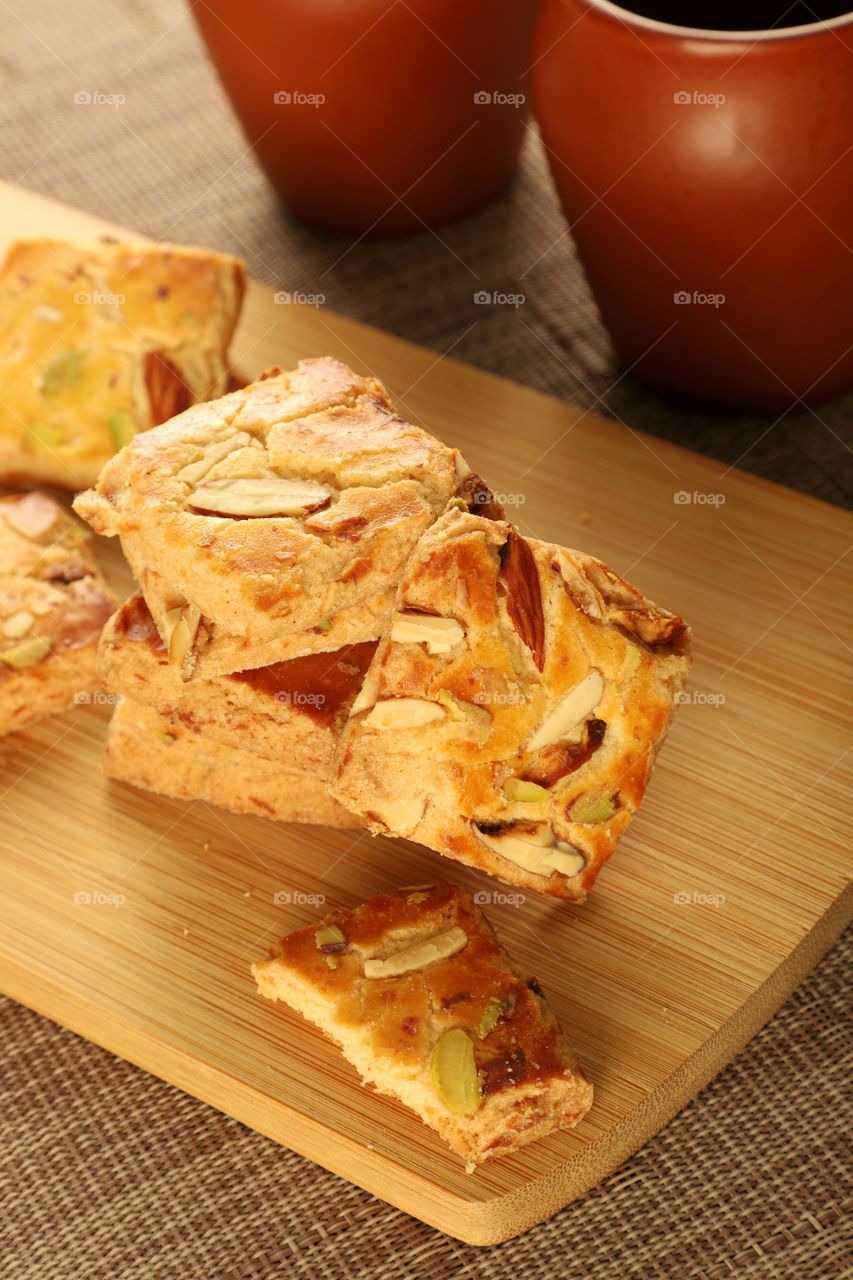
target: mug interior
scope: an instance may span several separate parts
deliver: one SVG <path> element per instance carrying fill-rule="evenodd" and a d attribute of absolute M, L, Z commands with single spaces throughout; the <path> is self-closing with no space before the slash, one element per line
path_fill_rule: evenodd
<path fill-rule="evenodd" d="M 825 20 L 821 19 L 793 26 L 750 29 L 727 29 L 685 25 L 650 17 L 615 4 L 610 0 L 588 0 L 590 8 L 610 16 L 628 26 L 633 25 L 665 35 L 672 35 L 682 39 L 694 39 L 724 41 L 756 41 L 777 40 L 820 33 L 853 22 L 853 10 Z M 786 0 L 780 0 L 779 9 L 784 14 Z M 650 2 L 649 7 L 654 8 L 654 4 Z"/>

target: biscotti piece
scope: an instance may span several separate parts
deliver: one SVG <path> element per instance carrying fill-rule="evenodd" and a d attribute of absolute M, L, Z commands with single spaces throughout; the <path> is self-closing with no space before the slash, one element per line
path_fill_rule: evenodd
<path fill-rule="evenodd" d="M 285 822 L 311 823 L 346 829 L 362 826 L 357 818 L 330 798 L 325 784 L 312 767 L 295 752 L 286 763 L 275 763 L 213 742 L 150 708 L 125 697 L 117 706 L 110 722 L 103 765 L 106 776 L 173 798 L 204 801 L 239 814 L 253 814 Z"/>
<path fill-rule="evenodd" d="M 166 640 L 170 661 L 180 679 L 202 680 L 263 667 L 293 659 L 296 647 L 301 655 L 328 652 L 365 643 L 376 644 L 386 619 L 393 609 L 396 586 L 353 607 L 342 609 L 320 625 L 300 633 L 298 646 L 290 633 L 264 641 L 255 641 L 226 632 L 187 603 L 185 597 L 153 570 L 145 568 L 139 581 L 144 601 L 152 617 L 164 619 L 163 636 Z"/>
<path fill-rule="evenodd" d="M 180 678 L 141 595 L 127 601 L 109 621 L 102 634 L 99 653 L 100 672 L 104 688 L 142 703 L 210 740 L 263 758 L 293 765 L 298 755 L 299 769 L 312 768 L 320 778 L 327 778 L 337 740 L 377 645 L 372 641 L 334 651 L 308 655 L 269 666 L 206 680 L 197 677 L 185 683 Z"/>
<path fill-rule="evenodd" d="M 332 793 L 364 818 L 372 831 L 403 835 L 511 883 L 548 894 L 581 902 L 642 799 L 652 765 L 689 667 L 689 632 L 682 619 L 658 608 L 601 562 L 581 553 L 523 538 L 512 526 L 452 511 L 423 537 L 405 572 L 394 613 L 341 738 Z"/>
<path fill-rule="evenodd" d="M 102 627 L 117 603 L 89 554 L 90 533 L 49 496 L 34 492 L 0 499 L 0 734 L 22 729 L 45 715 L 62 711 L 98 687 L 97 646 Z"/>
<path fill-rule="evenodd" d="M 340 612 L 373 604 L 364 633 L 338 637 L 336 644 L 376 639 L 385 616 L 377 609 L 397 583 L 405 561 L 421 534 L 453 501 L 491 512 L 494 499 L 456 451 L 397 415 L 379 382 L 361 378 L 331 358 L 305 361 L 291 374 L 276 373 L 220 400 L 197 406 L 134 441 L 105 467 L 94 490 L 79 496 L 74 507 L 100 534 L 117 535 L 164 639 L 168 639 L 169 620 L 186 608 L 197 632 L 207 635 L 211 626 L 253 644 L 290 638 L 289 658 L 311 650 Z M 146 589 L 145 570 L 152 570 L 180 595 L 174 601 L 157 600 Z M 184 675 L 192 674 L 194 649 L 186 657 Z"/>
<path fill-rule="evenodd" d="M 269 960 L 251 967 L 261 993 L 274 1000 L 283 999 L 337 1043 L 364 1080 L 407 1105 L 465 1159 L 467 1170 L 552 1132 L 573 1127 L 590 1109 L 593 1093 L 538 983 L 509 959 L 481 911 L 467 895 L 451 884 L 444 883 L 373 897 L 355 911 L 338 909 L 326 916 L 321 926 L 312 925 L 286 936 Z"/>
<path fill-rule="evenodd" d="M 46 482 L 74 490 L 94 483 L 103 464 L 138 432 L 167 420 L 199 399 L 221 395 L 228 387 L 227 351 L 239 314 L 244 288 L 244 264 L 229 255 L 171 245 L 124 244 L 106 240 L 91 245 L 41 240 L 13 243 L 0 270 L 0 477 L 23 482 Z"/>

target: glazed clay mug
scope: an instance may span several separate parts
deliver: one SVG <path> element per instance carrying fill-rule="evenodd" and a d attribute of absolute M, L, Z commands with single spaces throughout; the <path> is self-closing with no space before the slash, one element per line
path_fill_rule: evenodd
<path fill-rule="evenodd" d="M 514 171 L 529 109 L 526 78 L 530 40 L 539 0 L 281 0 L 206 0 L 192 9 L 203 38 L 255 154 L 283 202 L 305 219 L 341 232 L 392 233 L 424 229 L 473 212 L 506 184 Z"/>
<path fill-rule="evenodd" d="M 853 13 L 814 21 L 819 5 L 743 1 L 740 5 L 638 0 L 639 14 L 603 0 L 544 0 L 533 44 L 532 97 L 556 183 L 582 263 L 618 353 L 631 370 L 665 394 L 740 410 L 783 410 L 798 403 L 816 403 L 853 386 Z M 766 30 L 774 20 L 805 24 Z M 686 11 L 695 27 L 673 25 Z"/>

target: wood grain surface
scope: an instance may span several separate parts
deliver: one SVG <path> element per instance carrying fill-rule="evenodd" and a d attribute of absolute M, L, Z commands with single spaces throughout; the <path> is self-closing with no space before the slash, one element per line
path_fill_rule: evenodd
<path fill-rule="evenodd" d="M 688 690 L 640 812 L 583 908 L 527 895 L 520 903 L 505 886 L 407 842 L 277 823 L 157 797 L 104 779 L 99 764 L 110 706 L 97 698 L 0 742 L 2 849 L 0 984 L 6 993 L 455 1237 L 480 1245 L 508 1239 L 542 1220 L 599 1181 L 668 1120 L 738 1051 L 825 951 L 851 916 L 850 636 L 853 632 L 853 516 L 666 444 L 311 306 L 278 302 L 253 284 L 235 347 L 237 365 L 249 377 L 275 362 L 286 368 L 303 356 L 330 353 L 382 378 L 404 411 L 462 450 L 506 501 L 522 532 L 584 549 L 606 560 L 658 602 L 684 615 L 694 627 L 696 655 Z M 595 1107 L 580 1126 L 469 1175 L 435 1135 L 399 1105 L 364 1088 L 334 1047 L 296 1015 L 257 996 L 248 968 L 279 935 L 390 886 L 448 878 L 487 898 L 486 911 L 511 953 L 539 976 L 596 1087 Z M 106 228 L 97 220 L 12 187 L 0 187 L 0 242 L 22 235 L 81 236 Z M 114 545 L 102 543 L 101 562 L 121 591 L 130 579 Z"/>

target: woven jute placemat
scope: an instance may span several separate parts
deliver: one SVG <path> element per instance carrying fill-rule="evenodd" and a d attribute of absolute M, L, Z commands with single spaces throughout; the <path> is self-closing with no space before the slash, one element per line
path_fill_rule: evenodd
<path fill-rule="evenodd" d="M 839 1280 L 853 1275 L 853 1180 L 849 1144 L 851 1019 L 849 981 L 853 931 L 849 931 L 774 1020 L 664 1131 L 593 1192 L 514 1242 L 479 1250 L 450 1239 L 8 1000 L 0 1006 L 6 1063 L 2 1117 L 2 1276 L 17 1280 L 272 1280 L 281 1276 L 367 1280 L 521 1275 L 532 1280 L 731 1280 Z M 678 411 L 649 393 L 618 367 L 575 259 L 535 132 L 530 133 L 516 182 L 483 213 L 433 235 L 354 242 L 305 227 L 279 208 L 247 150 L 180 0 L 88 0 L 85 5 L 14 0 L 3 12 L 0 176 L 159 238 L 204 244 L 244 255 L 252 275 L 276 288 L 324 296 L 326 306 L 710 455 L 839 504 L 853 505 L 853 396 L 784 417 L 734 418 Z M 473 296 L 479 289 L 525 294 L 518 308 L 478 307 Z M 80 91 L 124 96 L 121 105 L 74 104 Z"/>
<path fill-rule="evenodd" d="M 849 985 L 853 940 L 852 927 L 763 1031 L 669 1126 L 587 1196 L 514 1241 L 480 1250 L 457 1242 L 10 1001 L 0 1003 L 0 1021 L 7 1060 L 0 1131 L 2 1228 L 5 1258 L 0 1274 L 18 1280 L 274 1280 L 340 1280 L 394 1280 L 521 1276 L 530 1280 L 836 1280 L 853 1275 L 853 1186 L 849 1141 L 851 1092 L 849 1066 L 853 1029 Z"/>

